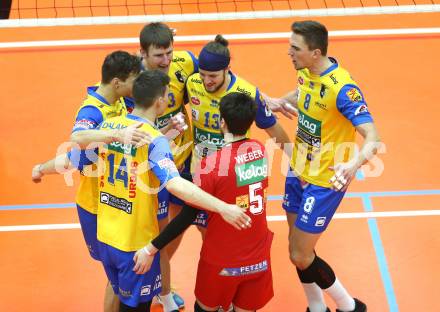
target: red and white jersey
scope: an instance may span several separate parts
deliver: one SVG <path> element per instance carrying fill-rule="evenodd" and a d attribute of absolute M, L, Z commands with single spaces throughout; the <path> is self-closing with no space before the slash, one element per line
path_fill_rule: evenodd
<path fill-rule="evenodd" d="M 209 212 L 207 231 L 201 251 L 201 259 L 209 263 L 224 266 L 239 266 L 257 263 L 269 258 L 273 233 L 267 228 L 266 211 L 266 194 L 268 186 L 268 159 L 263 145 L 258 140 L 244 139 L 226 145 L 220 150 L 204 159 L 196 171 L 194 180 L 203 190 L 224 201 L 231 204 L 236 204 L 246 210 L 246 213 L 252 218 L 252 228 L 243 230 L 238 230 L 224 221 L 220 214 Z"/>

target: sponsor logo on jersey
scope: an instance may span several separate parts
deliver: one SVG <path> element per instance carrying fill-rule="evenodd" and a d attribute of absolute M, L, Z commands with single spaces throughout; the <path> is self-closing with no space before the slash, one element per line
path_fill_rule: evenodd
<path fill-rule="evenodd" d="M 356 109 L 354 114 L 355 116 L 360 114 L 363 113 L 367 113 L 368 111 L 367 105 L 363 104 L 361 105 Z"/>
<path fill-rule="evenodd" d="M 200 99 L 194 96 L 191 96 L 191 103 L 195 105 L 199 105 L 201 104 Z"/>
<path fill-rule="evenodd" d="M 199 110 L 193 108 L 191 109 L 192 115 L 193 120 L 194 120 L 198 121 L 199 119 Z"/>
<path fill-rule="evenodd" d="M 132 203 L 123 198 L 120 198 L 113 195 L 109 193 L 103 192 L 101 190 L 100 195 L 100 203 L 105 204 L 111 207 L 118 209 L 127 213 L 127 214 L 131 214 L 132 212 Z"/>
<path fill-rule="evenodd" d="M 129 198 L 136 198 L 137 184 L 137 174 L 138 164 L 136 161 L 132 161 L 130 164 L 130 169 L 129 188 Z"/>
<path fill-rule="evenodd" d="M 235 166 L 236 180 L 237 186 L 242 186 L 255 183 L 264 180 L 267 176 L 268 172 L 267 159 L 263 158 L 258 160 L 246 163 L 242 165 Z"/>
<path fill-rule="evenodd" d="M 259 149 L 254 151 L 242 154 L 237 154 L 236 158 L 235 156 L 235 161 L 239 164 L 258 159 L 263 158 L 264 156 L 263 152 Z"/>
<path fill-rule="evenodd" d="M 161 129 L 167 126 L 171 117 L 175 114 L 173 112 L 159 117 L 158 117 L 155 124 L 158 129 Z"/>
<path fill-rule="evenodd" d="M 216 150 L 220 148 L 224 145 L 224 139 L 222 134 L 220 133 L 213 133 L 206 131 L 200 129 L 194 126 L 195 142 L 197 145 L 202 144 L 207 147 L 211 147 L 215 149 Z"/>
<path fill-rule="evenodd" d="M 198 79 L 194 77 L 193 77 L 189 80 L 192 82 L 198 84 L 202 84 L 202 80 L 200 79 Z"/>
<path fill-rule="evenodd" d="M 249 96 L 251 96 L 251 92 L 245 89 L 246 88 L 242 88 L 239 86 L 237 86 L 237 92 L 240 92 L 245 94 Z"/>
<path fill-rule="evenodd" d="M 249 207 L 249 196 L 247 195 L 244 195 L 236 197 L 236 205 L 241 208 L 244 209 L 248 209 Z"/>
<path fill-rule="evenodd" d="M 320 90 L 320 96 L 322 99 L 325 95 L 327 87 L 323 84 L 322 83 Z"/>
<path fill-rule="evenodd" d="M 175 74 L 176 77 L 179 82 L 184 83 L 186 79 L 187 78 L 183 76 L 181 72 L 182 71 L 176 71 Z"/>
<path fill-rule="evenodd" d="M 137 151 L 137 150 L 134 146 L 130 144 L 126 144 L 119 142 L 113 142 L 108 145 L 108 149 L 116 152 L 128 155 L 135 156 Z"/>
<path fill-rule="evenodd" d="M 323 103 L 317 101 L 313 103 L 321 109 L 326 111 L 328 110 L 326 105 L 327 104 Z"/>
<path fill-rule="evenodd" d="M 194 88 L 190 88 L 190 92 L 189 93 L 190 95 L 195 94 L 199 96 L 204 97 L 205 95 L 205 93 Z"/>
<path fill-rule="evenodd" d="M 185 59 L 181 57 L 174 57 L 172 61 L 175 62 L 185 62 Z"/>
<path fill-rule="evenodd" d="M 305 84 L 304 83 L 304 79 L 300 76 L 298 79 L 298 83 L 301 85 Z"/>
<path fill-rule="evenodd" d="M 170 172 L 176 172 L 178 171 L 173 160 L 172 160 L 168 158 L 164 158 L 160 160 L 157 163 L 160 169 L 169 171 Z"/>
<path fill-rule="evenodd" d="M 233 268 L 224 268 L 220 271 L 219 275 L 224 276 L 239 276 L 252 274 L 265 271 L 268 269 L 268 261 L 264 260 L 260 262 L 255 264 L 244 266 Z"/>
<path fill-rule="evenodd" d="M 360 92 L 357 88 L 351 88 L 350 90 L 346 92 L 346 94 L 350 100 L 350 101 L 355 102 L 359 102 L 363 100 L 362 96 Z"/>
<path fill-rule="evenodd" d="M 301 112 L 299 112 L 298 123 L 299 123 L 299 127 L 309 133 L 315 136 L 321 136 L 321 122 L 310 117 L 306 115 Z"/>
<path fill-rule="evenodd" d="M 338 80 L 336 78 L 332 73 L 330 76 L 330 77 L 334 84 L 338 84 Z"/>
<path fill-rule="evenodd" d="M 74 126 L 73 131 L 80 130 L 86 130 L 95 128 L 97 126 L 96 122 L 89 120 L 85 119 L 81 119 L 81 120 L 76 121 Z"/>
<path fill-rule="evenodd" d="M 272 116 L 272 112 L 270 108 L 266 105 L 265 106 L 265 115 L 266 117 L 270 117 Z"/>
<path fill-rule="evenodd" d="M 105 121 L 100 125 L 100 129 L 108 129 L 106 128 L 113 129 L 122 129 L 127 128 L 127 126 L 119 123 Z"/>

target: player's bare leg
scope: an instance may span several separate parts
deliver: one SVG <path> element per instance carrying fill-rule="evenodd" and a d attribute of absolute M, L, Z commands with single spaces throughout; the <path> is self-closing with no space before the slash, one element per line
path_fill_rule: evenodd
<path fill-rule="evenodd" d="M 104 303 L 104 312 L 118 312 L 119 310 L 119 297 L 115 294 L 111 285 L 109 281 L 108 280 L 107 285 L 105 290 Z"/>
<path fill-rule="evenodd" d="M 178 311 L 179 307 L 173 299 L 173 295 L 171 291 L 171 276 L 170 261 L 166 247 L 160 251 L 160 262 L 162 281 L 162 288 L 160 296 L 160 301 L 163 306 L 164 312 Z M 164 229 L 168 223 L 168 219 L 166 218 L 159 221 L 159 228 L 161 232 Z"/>
<path fill-rule="evenodd" d="M 197 228 L 199 231 L 201 235 L 202 240 L 204 240 L 204 238 L 206 234 L 206 227 L 201 226 L 197 226 Z"/>
<path fill-rule="evenodd" d="M 336 277 L 331 267 L 315 253 L 315 247 L 322 233 L 309 233 L 298 229 L 295 225 L 297 214 L 287 213 L 287 218 L 289 225 L 289 252 L 291 262 L 296 266 L 298 274 L 302 283 L 309 304 L 308 311 L 313 312 L 323 312 L 328 311 L 323 298 L 321 290 L 324 290 L 335 302 L 339 311 L 357 311 L 361 312 L 366 311 L 365 305 L 358 300 L 351 297 Z"/>

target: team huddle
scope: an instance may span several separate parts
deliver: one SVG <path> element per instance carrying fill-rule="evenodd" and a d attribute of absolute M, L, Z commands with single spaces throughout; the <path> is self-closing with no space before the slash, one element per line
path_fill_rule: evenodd
<path fill-rule="evenodd" d="M 327 56 L 328 32 L 322 24 L 313 21 L 293 22 L 288 53 L 297 71 L 298 87 L 281 98 L 270 98 L 256 87 L 231 71 L 228 41 L 220 35 L 203 47 L 196 57 L 191 51 L 173 51 L 174 32 L 164 23 L 149 23 L 140 32 L 140 54 L 134 55 L 124 51 L 116 51 L 108 55 L 102 65 L 101 82 L 87 89 L 87 96 L 77 113 L 71 136 L 72 147 L 69 152 L 34 167 L 32 174 L 33 182 L 40 182 L 43 175 L 62 173 L 55 164 L 60 161 L 65 169 L 77 168 L 81 174 L 76 199 L 78 215 L 85 242 L 92 258 L 102 263 L 108 279 L 104 297 L 104 311 L 149 311 L 154 298 L 161 303 L 165 312 L 176 312 L 185 305 L 183 299 L 171 289 L 170 260 L 178 247 L 183 233 L 192 223 L 199 228 L 203 240 L 196 278 L 194 311 L 255 311 L 264 307 L 274 297 L 270 253 L 273 234 L 268 228 L 266 218 L 266 201 L 269 182 L 269 160 L 263 144 L 253 138 L 250 129 L 253 123 L 282 145 L 290 143 L 289 137 L 272 112 L 279 112 L 291 118 L 297 115 L 298 123 L 283 202 L 289 227 L 289 253 L 305 292 L 308 303 L 307 311 L 316 312 L 330 311 L 324 300 L 323 290 L 333 299 L 339 311 L 367 311 L 366 305 L 348 293 L 331 268 L 315 251 L 316 243 L 330 222 L 356 172 L 376 151 L 379 138 L 362 93 L 348 72 L 333 58 Z M 336 162 L 338 154 L 332 146 L 355 141 L 356 130 L 365 139 L 359 153 Z"/>

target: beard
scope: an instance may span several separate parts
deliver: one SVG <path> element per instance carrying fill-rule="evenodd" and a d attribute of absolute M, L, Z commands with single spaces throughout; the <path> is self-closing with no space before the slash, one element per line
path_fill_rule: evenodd
<path fill-rule="evenodd" d="M 221 83 L 216 87 L 212 90 L 208 90 L 206 86 L 205 84 L 204 86 L 205 90 L 209 93 L 215 93 L 220 89 L 222 88 L 225 83 L 226 74 L 224 72 L 223 77 L 223 79 Z"/>

